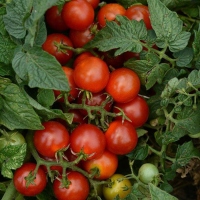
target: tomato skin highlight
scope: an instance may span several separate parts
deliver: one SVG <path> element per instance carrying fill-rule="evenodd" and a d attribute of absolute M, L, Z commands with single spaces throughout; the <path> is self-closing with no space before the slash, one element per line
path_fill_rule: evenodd
<path fill-rule="evenodd" d="M 55 179 L 53 183 L 53 190 L 55 195 L 57 199 L 62 200 L 86 200 L 89 194 L 90 189 L 89 184 L 87 178 L 82 175 L 81 173 L 74 171 L 69 171 L 71 172 L 67 173 L 67 178 L 70 182 L 70 184 L 68 188 L 62 188 L 61 183 L 58 179 Z M 60 178 L 62 178 L 61 176 Z"/>
<path fill-rule="evenodd" d="M 70 147 L 73 153 L 78 153 L 82 151 L 89 156 L 88 157 L 87 159 L 93 159 L 98 157 L 102 155 L 105 149 L 106 144 L 105 137 L 104 133 L 96 126 L 92 124 L 81 124 L 75 128 L 72 132 L 70 136 Z"/>
<path fill-rule="evenodd" d="M 113 108 L 114 113 L 118 113 L 121 111 L 117 108 L 123 109 L 122 110 L 127 117 L 131 120 L 131 122 L 135 128 L 141 127 L 141 126 L 145 124 L 145 123 L 148 119 L 149 115 L 149 107 L 147 103 L 141 96 L 138 96 L 133 99 L 133 100 L 126 103 L 115 103 L 114 106 L 114 110 Z M 122 120 L 122 118 L 121 116 L 117 116 L 116 119 L 118 119 Z"/>
<path fill-rule="evenodd" d="M 94 19 L 94 10 L 91 4 L 88 2 L 84 0 L 73 0 L 69 2 L 66 2 L 63 7 L 61 15 L 65 22 L 67 26 L 71 29 L 79 31 L 82 31 L 86 29 L 93 23 Z"/>
<path fill-rule="evenodd" d="M 95 159 L 87 160 L 88 161 L 83 161 L 82 164 L 83 169 L 90 173 L 92 169 L 96 167 L 97 168 L 99 169 L 99 175 L 94 177 L 95 179 L 100 180 L 104 180 L 109 178 L 114 174 L 117 169 L 118 165 L 118 159 L 117 155 L 107 150 L 105 150 L 101 156 Z"/>
<path fill-rule="evenodd" d="M 82 60 L 78 63 L 76 65 L 74 71 L 74 80 L 77 86 L 82 89 L 87 90 L 91 92 L 96 93 L 102 91 L 106 86 L 109 80 L 109 73 L 110 75 L 109 69 L 107 65 L 104 61 L 97 57 L 91 56 L 92 57 L 87 57 L 87 58 Z"/>
<path fill-rule="evenodd" d="M 130 101 L 135 98 L 138 94 L 140 89 L 140 80 L 138 76 L 135 72 L 130 69 L 126 68 L 122 67 L 124 68 L 120 68 L 116 69 L 110 73 L 110 77 L 107 85 L 105 89 L 105 91 L 113 97 L 114 101 L 122 103 L 125 103 Z"/>
<path fill-rule="evenodd" d="M 34 180 L 34 184 L 30 184 L 27 188 L 26 183 L 27 181 L 24 179 L 30 174 L 28 173 L 33 172 L 36 167 L 36 164 L 34 163 L 26 163 L 24 164 L 14 172 L 13 181 L 15 187 L 18 192 L 25 196 L 35 196 L 43 191 L 46 186 L 47 182 L 46 174 L 45 173 L 42 169 L 43 168 L 39 167 L 38 171 Z"/>
<path fill-rule="evenodd" d="M 49 121 L 43 123 L 44 129 L 35 131 L 33 139 L 34 144 L 36 149 L 42 156 L 51 158 L 55 158 L 55 155 L 57 151 L 67 147 L 69 144 L 69 133 L 65 126 L 60 123 L 56 121 Z"/>
<path fill-rule="evenodd" d="M 138 140 L 137 132 L 131 123 L 127 121 L 122 122 L 121 120 L 115 120 L 110 123 L 108 128 L 106 132 L 105 131 L 106 144 L 106 148 L 110 151 L 118 155 L 124 155 L 129 153 L 136 147 Z"/>
<path fill-rule="evenodd" d="M 105 198 L 105 200 L 113 200 L 118 194 L 120 198 L 120 199 L 124 199 L 131 191 L 132 184 L 131 183 L 128 178 L 127 180 L 124 175 L 120 174 L 114 174 L 114 175 L 110 177 L 111 183 L 111 187 L 107 186 L 108 185 L 103 185 L 103 195 Z"/>
<path fill-rule="evenodd" d="M 68 37 L 61 33 L 53 33 L 48 35 L 45 42 L 43 43 L 42 48 L 45 51 L 54 56 L 61 65 L 65 65 L 71 58 L 73 54 L 74 53 L 70 50 L 63 50 L 66 52 L 62 52 L 55 44 L 56 42 L 58 46 L 62 45 L 66 45 L 72 47 L 73 47 L 73 45 L 71 41 Z"/>

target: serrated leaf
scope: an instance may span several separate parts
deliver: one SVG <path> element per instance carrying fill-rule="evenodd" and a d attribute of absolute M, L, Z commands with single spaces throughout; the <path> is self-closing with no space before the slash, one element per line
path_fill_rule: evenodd
<path fill-rule="evenodd" d="M 165 200 L 178 200 L 177 198 L 162 190 L 154 185 L 150 183 L 149 186 L 150 193 L 151 195 L 151 199 L 154 200 L 162 200 L 160 199 Z"/>
<path fill-rule="evenodd" d="M 10 38 L 11 37 L 5 36 L 4 36 L 0 34 L 0 62 L 2 62 L 6 64 L 12 63 L 11 62 L 11 61 L 13 58 L 14 54 L 14 50 L 16 47 L 16 46 Z"/>
<path fill-rule="evenodd" d="M 52 56 L 46 52 L 44 51 L 39 47 L 35 47 L 28 49 L 26 53 L 21 51 L 17 52 L 12 62 L 13 66 L 13 68 L 18 76 L 23 80 L 28 82 L 29 87 L 33 88 L 38 87 L 38 88 L 51 89 L 59 90 L 64 91 L 69 91 L 69 87 L 67 79 L 60 65 L 56 59 Z"/>
<path fill-rule="evenodd" d="M 35 130 L 38 129 L 42 129 L 42 126 L 39 117 L 35 112 L 32 107 L 29 103 L 28 99 L 24 96 L 22 92 L 17 85 L 14 84 L 10 82 L 9 81 L 8 79 L 0 78 L 0 82 L 1 86 L 0 90 L 0 94 L 1 102 L 4 104 L 1 106 L 0 117 L 0 124 L 4 125 L 6 127 L 11 130 L 18 129 L 31 129 Z"/>
<path fill-rule="evenodd" d="M 20 145 L 11 145 L 7 146 L 0 150 L 0 163 L 2 164 L 2 168 L 1 171 L 2 175 L 8 178 L 12 178 L 12 174 L 13 175 L 11 170 L 14 170 L 18 168 L 22 165 L 26 154 L 26 150 L 27 146 L 25 142 L 24 144 Z"/>
<path fill-rule="evenodd" d="M 176 63 L 178 67 L 192 67 L 189 65 L 193 58 L 193 52 L 192 48 L 186 47 L 186 48 L 180 51 L 173 54 L 176 59 Z"/>
<path fill-rule="evenodd" d="M 158 43 L 155 43 L 159 46 L 157 47 L 163 48 L 169 46 L 170 51 L 174 52 L 179 51 L 183 49 L 187 46 L 191 33 L 182 31 L 183 26 L 183 22 L 179 19 L 177 13 L 175 12 L 170 11 L 161 1 L 147 0 L 150 13 L 150 17 L 152 26 L 157 36 Z"/>
<path fill-rule="evenodd" d="M 139 22 L 134 20 L 130 20 L 127 18 L 123 16 L 117 16 L 116 18 L 118 22 L 110 21 L 107 22 L 105 27 L 98 32 L 95 36 L 94 39 L 87 43 L 84 47 L 87 49 L 93 48 L 97 48 L 101 51 L 107 51 L 112 49 L 116 49 L 115 56 L 119 55 L 127 51 L 130 51 L 138 53 L 142 51 L 142 45 L 140 41 L 140 40 L 144 40 L 147 36 L 147 31 L 144 22 L 142 21 Z"/>

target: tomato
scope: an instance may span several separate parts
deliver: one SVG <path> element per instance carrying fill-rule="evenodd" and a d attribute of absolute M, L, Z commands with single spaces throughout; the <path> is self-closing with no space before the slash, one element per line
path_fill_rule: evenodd
<path fill-rule="evenodd" d="M 52 33 L 47 36 L 46 40 L 43 44 L 42 46 L 43 50 L 54 56 L 61 65 L 65 65 L 67 61 L 69 61 L 71 58 L 73 54 L 74 53 L 70 50 L 65 50 L 63 46 L 65 46 L 63 45 L 73 47 L 73 45 L 71 41 L 68 37 L 63 34 L 59 33 Z"/>
<path fill-rule="evenodd" d="M 49 27 L 55 31 L 62 32 L 67 30 L 68 28 L 65 23 L 61 15 L 61 11 L 58 6 L 53 6 L 47 10 L 45 14 L 45 19 L 46 23 Z"/>
<path fill-rule="evenodd" d="M 41 155 L 46 157 L 55 158 L 55 156 L 56 152 L 62 149 L 67 147 L 69 144 L 69 135 L 68 131 L 65 127 L 65 126 L 60 123 L 56 121 L 49 121 L 43 123 L 44 129 L 35 131 L 33 139 L 34 144 L 36 149 Z"/>
<path fill-rule="evenodd" d="M 72 132 L 70 136 L 70 147 L 72 151 L 72 152 L 77 153 L 81 152 L 81 151 L 88 155 L 88 158 L 86 159 L 93 159 L 98 157 L 101 156 L 105 149 L 106 142 L 104 133 L 96 126 L 92 124 L 82 124 L 78 126 L 72 131 Z"/>
<path fill-rule="evenodd" d="M 83 115 L 82 114 L 80 110 L 76 109 L 73 109 L 69 110 L 69 113 L 72 113 L 74 115 L 73 118 L 73 123 L 82 124 L 86 123 L 86 122 Z"/>
<path fill-rule="evenodd" d="M 63 66 L 62 68 L 67 78 L 70 89 L 68 100 L 71 101 L 73 101 L 77 97 L 79 92 L 76 85 L 74 81 L 73 75 L 74 69 L 71 68 L 66 66 Z M 56 90 L 54 90 L 55 97 L 58 97 L 61 93 L 60 91 Z M 60 102 L 64 102 L 64 98 L 61 98 L 57 100 Z"/>
<path fill-rule="evenodd" d="M 110 178 L 115 172 L 118 166 L 118 159 L 117 155 L 107 150 L 105 150 L 101 156 L 95 159 L 83 161 L 82 164 L 82 168 L 88 172 L 89 173 L 93 172 L 92 171 L 92 169 L 96 168 L 99 170 L 99 174 L 94 177 L 95 179 L 100 180 L 104 180 Z"/>
<path fill-rule="evenodd" d="M 140 180 L 141 181 L 146 184 L 151 183 L 156 184 L 154 185 L 158 185 L 159 181 L 160 181 L 159 172 L 157 167 L 151 163 L 146 163 L 144 164 L 140 167 L 138 172 L 138 176 Z"/>
<path fill-rule="evenodd" d="M 67 26 L 71 29 L 81 31 L 86 29 L 93 23 L 94 19 L 94 10 L 91 4 L 85 0 L 71 0 L 73 1 L 66 2 L 63 7 L 62 12 L 61 14 Z"/>
<path fill-rule="evenodd" d="M 7 146 L 12 145 L 21 145 L 25 143 L 25 139 L 23 135 L 20 132 L 16 131 L 12 131 L 8 132 L 4 132 L 2 136 L 0 138 L 0 149 L 2 149 Z"/>
<path fill-rule="evenodd" d="M 131 186 L 132 188 L 131 182 L 127 179 L 126 179 L 124 175 L 120 174 L 115 174 L 111 177 L 110 178 L 111 183 L 108 187 L 108 185 L 104 185 L 103 188 L 103 195 L 105 198 L 105 200 L 113 200 L 118 194 L 120 198 L 120 199 L 124 199 L 131 191 Z"/>
<path fill-rule="evenodd" d="M 123 57 L 124 62 L 125 62 L 130 59 L 133 58 L 135 58 L 135 60 L 139 60 L 140 58 L 140 54 L 138 53 L 127 51 L 128 52 L 123 52 L 125 53 L 121 54 Z"/>
<path fill-rule="evenodd" d="M 87 52 L 84 52 L 80 54 L 76 57 L 74 61 L 73 65 L 74 69 L 76 65 L 81 61 L 88 57 L 92 57 L 95 56 L 91 53 L 86 51 Z"/>
<path fill-rule="evenodd" d="M 105 131 L 106 145 L 107 149 L 112 152 L 118 155 L 124 155 L 129 153 L 136 147 L 138 140 L 137 132 L 131 123 L 127 121 L 122 122 L 121 120 L 115 120 L 110 123 L 108 128 L 106 132 Z"/>
<path fill-rule="evenodd" d="M 140 96 L 136 96 L 133 100 L 126 103 L 115 103 L 114 105 L 114 109 L 113 109 L 115 113 L 119 113 L 120 111 L 118 108 L 122 109 L 125 115 L 130 119 L 132 123 L 135 128 L 141 127 L 147 120 L 149 115 L 149 107 L 146 101 Z M 120 116 L 119 116 L 115 118 L 117 119 L 121 119 L 122 121 L 122 117 Z"/>
<path fill-rule="evenodd" d="M 36 164 L 34 163 L 26 163 L 24 164 L 14 172 L 13 181 L 15 187 L 18 192 L 25 196 L 34 196 L 42 192 L 46 186 L 47 182 L 46 174 L 45 173 L 42 169 L 40 166 L 37 172 L 36 175 L 36 176 L 33 182 L 28 185 L 27 184 L 26 177 L 31 173 L 32 175 L 35 168 L 36 168 Z"/>
<path fill-rule="evenodd" d="M 72 42 L 74 47 L 76 48 L 80 48 L 84 46 L 86 44 L 95 37 L 94 36 L 94 35 L 92 31 L 93 25 L 90 26 L 86 29 L 81 31 L 70 29 L 69 33 L 69 37 Z"/>
<path fill-rule="evenodd" d="M 98 6 L 100 2 L 100 0 L 87 0 L 87 2 L 89 2 L 92 6 L 95 10 Z"/>
<path fill-rule="evenodd" d="M 150 14 L 149 11 L 148 6 L 136 4 L 131 6 L 126 10 L 125 16 L 130 19 L 132 20 L 136 20 L 138 21 L 143 20 L 145 24 L 147 29 L 152 29 L 150 18 L 150 16 L 149 18 Z"/>
<path fill-rule="evenodd" d="M 135 72 L 130 69 L 126 68 L 119 68 L 117 69 L 116 69 L 110 73 L 110 77 L 107 85 L 105 89 L 107 93 L 108 93 L 113 97 L 114 101 L 122 103 L 125 103 L 132 100 L 133 99 L 138 95 L 140 88 L 140 80 L 138 76 Z"/>
<path fill-rule="evenodd" d="M 126 11 L 126 9 L 121 5 L 117 3 L 108 3 L 103 6 L 102 6 L 98 12 L 97 16 L 97 20 L 100 26 L 100 27 L 104 27 L 106 25 L 106 21 L 111 21 L 115 20 L 117 14 L 118 15 L 125 15 Z"/>
<path fill-rule="evenodd" d="M 103 92 L 105 91 L 103 91 L 96 93 L 92 93 L 92 95 L 90 99 L 86 98 L 85 104 L 91 106 L 100 106 L 104 103 L 107 98 L 107 94 L 105 93 Z M 106 111 L 110 111 L 112 106 L 112 102 L 108 102 L 104 107 L 104 108 Z M 80 95 L 79 95 L 77 99 L 77 103 L 82 104 L 82 102 L 83 94 L 82 94 Z M 80 111 L 85 117 L 88 114 L 86 110 L 81 109 Z"/>
<path fill-rule="evenodd" d="M 62 187 L 62 184 L 60 180 L 59 179 L 55 179 L 53 183 L 53 190 L 56 198 L 60 200 L 86 200 L 89 194 L 90 189 L 89 184 L 87 178 L 80 173 L 75 171 L 70 171 L 72 172 L 67 173 L 67 180 L 71 182 L 70 183 L 69 187 Z M 58 177 L 61 178 L 63 177 Z"/>
<path fill-rule="evenodd" d="M 108 82 L 109 78 L 109 73 L 110 75 L 109 69 L 107 65 L 104 61 L 97 57 L 93 57 L 95 56 L 91 57 L 87 57 L 86 59 L 84 59 L 77 64 L 74 70 L 74 80 L 77 86 L 82 89 L 87 90 L 91 92 L 96 93 L 102 91 L 106 86 Z"/>

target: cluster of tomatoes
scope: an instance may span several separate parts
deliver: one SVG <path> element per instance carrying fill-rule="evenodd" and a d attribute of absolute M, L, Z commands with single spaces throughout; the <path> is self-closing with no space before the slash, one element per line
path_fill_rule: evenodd
<path fill-rule="evenodd" d="M 79 54 L 74 54 L 74 49 L 79 48 L 84 49 L 84 45 L 94 37 L 95 32 L 106 26 L 106 20 L 115 20 L 116 15 L 124 15 L 131 19 L 139 20 L 143 19 L 148 29 L 152 29 L 149 18 L 148 7 L 143 5 L 134 5 L 127 9 L 116 3 L 108 3 L 99 8 L 99 0 L 73 0 L 65 3 L 63 7 L 54 6 L 47 11 L 45 17 L 47 26 L 51 30 L 42 46 L 43 50 L 54 56 L 61 65 L 66 76 L 71 90 L 66 94 L 61 91 L 54 91 L 56 102 L 74 115 L 73 121 L 74 127 L 55 120 L 43 122 L 44 129 L 35 131 L 33 138 L 33 143 L 36 150 L 43 160 L 55 163 L 50 166 L 51 171 L 56 170 L 58 173 L 53 181 L 53 189 L 55 197 L 60 200 L 65 199 L 76 199 L 83 200 L 87 198 L 91 190 L 91 184 L 89 177 L 97 181 L 104 181 L 109 179 L 113 182 L 112 187 L 103 186 L 103 195 L 105 199 L 112 199 L 119 194 L 122 199 L 130 192 L 131 182 L 121 174 L 115 174 L 118 166 L 118 156 L 122 156 L 131 152 L 136 146 L 138 141 L 138 137 L 136 129 L 144 125 L 148 118 L 149 114 L 149 108 L 145 99 L 139 95 L 140 87 L 140 80 L 137 74 L 128 68 L 123 67 L 123 62 L 127 60 L 127 53 L 118 57 L 109 57 L 111 52 L 83 51 Z M 14 184 L 17 190 L 24 195 L 30 196 L 34 196 L 43 191 L 47 183 L 46 173 L 49 168 L 41 165 L 37 168 L 35 163 L 25 163 L 14 173 Z M 99 117 L 104 112 L 111 113 L 112 118 L 104 119 L 107 126 L 106 130 L 96 123 L 95 117 L 91 121 L 89 115 Z M 73 162 L 77 166 L 79 170 L 71 170 L 74 168 L 61 163 Z M 31 176 L 34 176 L 34 184 L 30 184 Z M 87 172 L 87 176 L 80 172 Z M 35 173 L 30 175 L 30 170 Z M 133 52 L 130 56 L 136 56 Z M 84 109 L 89 107 L 93 109 Z"/>

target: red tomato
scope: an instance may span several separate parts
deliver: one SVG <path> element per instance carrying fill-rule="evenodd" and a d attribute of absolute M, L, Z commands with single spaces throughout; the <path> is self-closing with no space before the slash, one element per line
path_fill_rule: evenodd
<path fill-rule="evenodd" d="M 43 191 L 46 186 L 47 182 L 46 174 L 45 173 L 40 166 L 35 177 L 34 181 L 27 186 L 27 182 L 25 178 L 31 173 L 33 174 L 34 169 L 35 171 L 36 165 L 35 163 L 26 163 L 24 164 L 14 172 L 13 181 L 15 187 L 18 192 L 25 196 L 35 196 Z"/>
<path fill-rule="evenodd" d="M 88 52 L 84 52 L 80 54 L 75 58 L 73 65 L 74 69 L 78 63 L 88 57 L 93 57 L 94 55 L 92 53 Z"/>
<path fill-rule="evenodd" d="M 92 29 L 91 31 L 93 25 L 90 26 L 86 29 L 81 31 L 70 29 L 69 34 L 69 38 L 70 38 L 72 42 L 74 47 L 76 48 L 80 48 L 82 47 L 87 43 L 94 38 L 94 34 L 92 33 Z"/>
<path fill-rule="evenodd" d="M 58 6 L 54 6 L 52 7 L 46 11 L 45 16 L 45 20 L 47 25 L 52 29 L 59 32 L 66 31 L 68 28 L 65 23 L 61 15 L 61 10 L 59 10 Z"/>
<path fill-rule="evenodd" d="M 67 178 L 70 182 L 70 183 L 69 187 L 62 187 L 62 183 L 57 179 L 54 180 L 53 185 L 53 190 L 56 198 L 60 200 L 86 200 L 89 194 L 90 189 L 89 184 L 87 178 L 80 173 L 75 171 L 70 171 L 72 172 L 67 173 Z M 61 178 L 63 177 L 58 177 Z"/>
<path fill-rule="evenodd" d="M 71 29 L 81 31 L 86 29 L 93 23 L 94 19 L 94 10 L 91 4 L 85 0 L 71 0 L 73 1 L 66 2 L 63 7 L 62 12 L 61 14 L 67 26 Z"/>
<path fill-rule="evenodd" d="M 99 173 L 96 177 L 95 175 L 95 179 L 100 180 L 104 180 L 110 178 L 115 172 L 118 166 L 118 159 L 117 155 L 107 150 L 105 150 L 103 154 L 99 157 L 95 159 L 84 161 L 82 163 L 82 168 L 89 173 L 91 173 L 91 170 L 98 167 Z"/>
<path fill-rule="evenodd" d="M 72 113 L 74 115 L 73 118 L 73 123 L 82 124 L 86 123 L 85 119 L 84 121 L 84 116 L 82 114 L 80 110 L 76 109 L 72 109 L 68 111 L 70 112 L 68 113 Z"/>
<path fill-rule="evenodd" d="M 65 126 L 60 123 L 56 121 L 49 121 L 43 123 L 44 129 L 35 131 L 33 141 L 36 149 L 42 156 L 46 157 L 55 158 L 55 155 L 57 151 L 67 147 L 69 144 L 69 135 L 68 131 L 65 127 Z"/>
<path fill-rule="evenodd" d="M 59 33 L 52 33 L 47 36 L 46 40 L 43 44 L 42 46 L 43 50 L 54 56 L 58 61 L 61 65 L 67 64 L 65 63 L 70 60 L 73 54 L 74 53 L 70 50 L 63 49 L 62 45 L 63 46 L 64 45 L 68 46 L 73 47 L 73 45 L 71 41 L 68 37 L 63 34 Z"/>
<path fill-rule="evenodd" d="M 130 122 L 126 121 L 122 122 L 121 120 L 116 120 L 112 122 L 111 122 L 106 132 L 105 131 L 106 142 L 106 146 L 108 150 L 118 155 L 123 155 L 127 154 L 133 150 L 136 146 L 138 141 L 138 138 L 137 133 L 134 127 Z"/>
<path fill-rule="evenodd" d="M 65 66 L 62 67 L 62 68 L 68 80 L 68 82 L 70 89 L 69 96 L 68 100 L 71 101 L 73 101 L 77 97 L 79 92 L 73 78 L 73 74 L 74 70 L 72 68 Z M 58 97 L 61 93 L 60 91 L 56 90 L 54 90 L 55 97 Z M 60 102 L 64 102 L 64 98 L 61 98 L 57 100 Z"/>
<path fill-rule="evenodd" d="M 106 100 L 107 96 L 106 92 L 105 94 L 104 91 L 100 91 L 102 92 L 94 93 L 93 93 L 91 98 L 90 99 L 86 99 L 85 104 L 91 106 L 101 106 L 104 101 Z M 112 102 L 108 102 L 104 107 L 105 110 L 109 111 L 111 110 Z M 83 96 L 82 94 L 78 96 L 77 101 L 78 104 L 82 104 L 82 100 Z M 82 110 L 79 111 L 85 116 L 88 114 L 87 111 L 82 109 Z"/>
<path fill-rule="evenodd" d="M 126 68 L 118 68 L 110 73 L 110 77 L 107 85 L 105 89 L 107 93 L 108 93 L 113 97 L 114 101 L 124 103 L 130 101 L 135 98 L 138 94 L 140 89 L 140 80 L 138 76 L 135 72 L 130 69 Z"/>
<path fill-rule="evenodd" d="M 133 58 L 135 58 L 135 60 L 139 60 L 140 58 L 140 54 L 138 53 L 132 52 L 126 51 L 128 52 L 123 52 L 125 53 L 121 54 L 123 57 L 124 62 L 125 62 L 130 59 Z"/>
<path fill-rule="evenodd" d="M 92 124 L 82 124 L 78 126 L 72 131 L 72 132 L 70 136 L 70 147 L 72 151 L 72 152 L 77 153 L 81 152 L 81 151 L 88 155 L 88 158 L 86 159 L 93 159 L 98 157 L 101 156 L 105 149 L 106 142 L 104 133 L 96 126 Z"/>
<path fill-rule="evenodd" d="M 130 19 L 132 20 L 136 20 L 138 21 L 143 20 L 147 28 L 148 29 L 152 29 L 151 23 L 150 21 L 150 17 L 149 17 L 150 15 L 148 7 L 144 5 L 135 4 L 135 5 L 130 6 L 126 11 L 125 16 Z"/>
<path fill-rule="evenodd" d="M 126 9 L 121 5 L 117 3 L 108 3 L 101 7 L 99 11 L 98 10 L 97 18 L 98 22 L 100 26 L 100 27 L 104 27 L 106 25 L 106 21 L 111 21 L 115 20 L 117 14 L 118 15 L 125 15 L 126 11 Z"/>
<path fill-rule="evenodd" d="M 141 127 L 147 120 L 149 115 L 149 107 L 147 103 L 142 97 L 138 96 L 131 101 L 127 103 L 115 103 L 114 106 L 114 111 L 115 113 L 119 113 L 120 112 L 118 108 L 117 110 L 117 107 L 122 109 L 127 117 L 131 120 L 132 123 L 135 128 Z M 122 117 L 116 117 L 116 119 L 121 119 L 122 121 Z"/>
<path fill-rule="evenodd" d="M 90 3 L 95 10 L 98 6 L 100 2 L 100 0 L 85 0 Z"/>
<path fill-rule="evenodd" d="M 104 61 L 97 57 L 93 57 L 95 56 L 91 57 L 88 57 L 77 64 L 74 70 L 74 80 L 77 86 L 82 89 L 87 90 L 91 92 L 96 93 L 102 91 L 106 86 L 108 82 L 109 78 L 109 69 L 107 65 Z"/>

